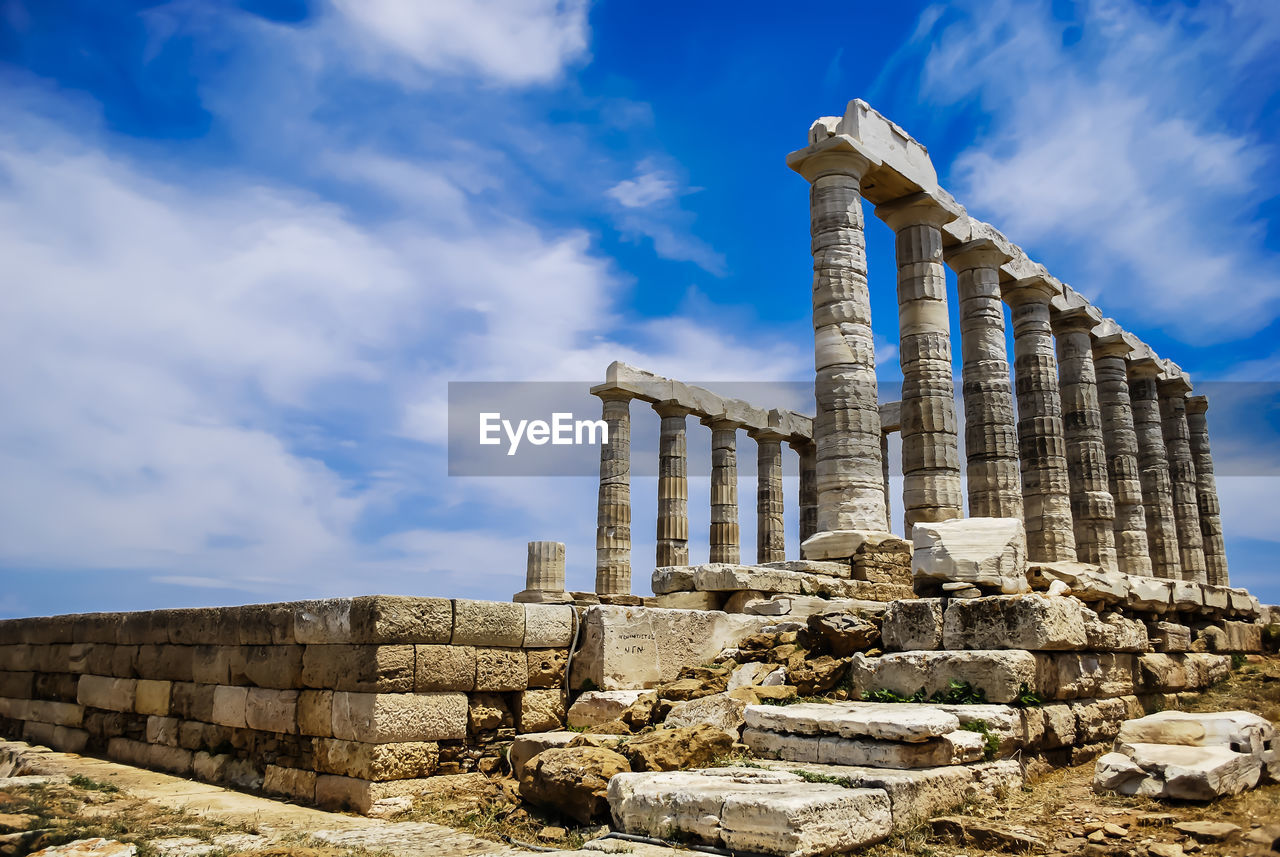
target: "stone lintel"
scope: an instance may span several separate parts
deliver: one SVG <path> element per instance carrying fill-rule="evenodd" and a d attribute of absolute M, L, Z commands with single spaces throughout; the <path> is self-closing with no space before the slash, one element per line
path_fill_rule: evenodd
<path fill-rule="evenodd" d="M 867 166 L 859 176 L 863 195 L 873 203 L 888 201 L 922 190 L 947 194 L 938 187 L 937 173 L 924 146 L 861 99 L 849 101 L 843 117 L 821 117 L 810 126 L 808 137 L 809 146 L 788 156 L 787 164 L 811 182 L 824 175 L 835 173 L 852 174 L 846 165 L 833 164 L 829 154 L 833 150 L 859 156 L 867 161 Z"/>
<path fill-rule="evenodd" d="M 928 193 L 921 191 L 876 206 L 874 214 L 896 232 L 906 227 L 925 224 L 940 227 L 964 215 L 964 210 L 949 195 Z"/>
<path fill-rule="evenodd" d="M 1186 402 L 1186 410 L 1188 414 L 1202 414 L 1207 412 L 1209 405 L 1208 398 L 1202 394 L 1195 396 L 1188 396 Z"/>
<path fill-rule="evenodd" d="M 1002 265 L 1014 258 L 989 237 L 980 237 L 970 241 L 944 248 L 944 258 L 949 267 L 958 272 L 975 268 L 989 267 L 998 269 Z"/>

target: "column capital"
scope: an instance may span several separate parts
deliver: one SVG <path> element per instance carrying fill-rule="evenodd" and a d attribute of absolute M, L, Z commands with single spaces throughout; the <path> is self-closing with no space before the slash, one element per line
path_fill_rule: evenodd
<path fill-rule="evenodd" d="M 664 400 L 651 403 L 654 411 L 661 417 L 685 417 L 696 412 L 693 409 L 677 400 Z"/>
<path fill-rule="evenodd" d="M 983 237 L 944 249 L 944 261 L 956 272 L 979 268 L 988 268 L 997 269 L 1013 258 L 991 239 Z"/>
<path fill-rule="evenodd" d="M 1156 379 L 1163 370 L 1163 364 L 1148 352 L 1133 351 L 1127 362 L 1128 373 L 1132 378 Z"/>
<path fill-rule="evenodd" d="M 1051 323 L 1055 331 L 1091 333 L 1103 320 L 1101 312 L 1095 307 L 1086 303 L 1054 312 L 1051 303 Z"/>
<path fill-rule="evenodd" d="M 1208 398 L 1203 395 L 1187 396 L 1186 412 L 1190 415 L 1203 414 L 1207 412 L 1209 405 Z"/>
<path fill-rule="evenodd" d="M 1193 390 L 1189 380 L 1185 375 L 1179 374 L 1157 378 L 1157 388 L 1162 396 L 1171 398 L 1184 397 Z"/>
<path fill-rule="evenodd" d="M 752 439 L 758 442 L 763 441 L 768 442 L 772 441 L 779 442 L 790 440 L 791 436 L 770 427 L 749 428 L 748 434 Z"/>
<path fill-rule="evenodd" d="M 636 393 L 623 387 L 610 384 L 603 384 L 595 386 L 590 389 L 590 393 L 604 401 L 629 401 L 637 397 Z"/>
<path fill-rule="evenodd" d="M 714 430 L 738 430 L 746 425 L 740 421 L 732 419 L 724 414 L 718 414 L 716 415 L 708 415 L 700 417 L 700 423 Z"/>
<path fill-rule="evenodd" d="M 1094 357 L 1126 357 L 1134 351 L 1134 341 L 1132 336 L 1126 334 L 1112 318 L 1105 318 L 1091 330 Z"/>
<path fill-rule="evenodd" d="M 872 167 L 880 164 L 881 160 L 865 150 L 861 142 L 848 135 L 841 134 L 827 138 L 805 148 L 791 153 L 786 158 L 787 166 L 812 183 L 825 176 L 832 175 L 850 176 L 860 182 L 863 177 Z"/>
<path fill-rule="evenodd" d="M 798 437 L 793 435 L 787 438 L 787 442 L 790 447 L 797 452 L 801 452 L 815 447 L 815 441 L 811 438 Z"/>
<path fill-rule="evenodd" d="M 1002 285 L 1002 296 L 1006 303 L 1013 307 L 1029 304 L 1041 304 L 1048 306 L 1052 298 L 1061 293 L 1061 287 L 1046 275 L 1037 274 Z"/>
<path fill-rule="evenodd" d="M 964 209 L 948 196 L 937 196 L 921 191 L 876 206 L 874 210 L 876 215 L 896 232 L 907 227 L 919 225 L 930 225 L 940 227 L 957 219 L 964 214 Z"/>

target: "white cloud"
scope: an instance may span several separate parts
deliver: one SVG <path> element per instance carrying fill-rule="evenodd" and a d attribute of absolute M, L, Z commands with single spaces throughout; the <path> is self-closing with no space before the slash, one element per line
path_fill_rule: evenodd
<path fill-rule="evenodd" d="M 360 38 L 366 62 L 400 81 L 421 84 L 431 79 L 422 72 L 477 75 L 499 84 L 524 85 L 547 83 L 559 78 L 566 65 L 584 57 L 588 50 L 587 0 L 333 0 L 333 8 L 342 18 L 343 36 L 350 32 Z"/>
<path fill-rule="evenodd" d="M 623 180 L 608 190 L 606 194 L 625 207 L 630 208 L 643 208 L 674 198 L 676 191 L 676 183 L 670 176 L 660 171 L 650 171 L 639 175 L 635 178 Z"/>
<path fill-rule="evenodd" d="M 1256 332 L 1280 316 L 1280 283 L 1276 255 L 1266 249 L 1253 219 L 1267 191 L 1257 183 L 1265 168 L 1274 170 L 1275 150 L 1250 130 L 1238 107 L 1239 98 L 1258 98 L 1248 64 L 1260 54 L 1259 33 L 1280 34 L 1275 14 L 1259 15 L 1241 4 L 1230 15 L 1218 8 L 1169 6 L 1159 15 L 1123 2 L 1086 3 L 1079 43 L 1063 47 L 1068 24 L 1052 16 L 1047 6 L 1001 0 L 995 3 L 963 4 L 960 20 L 921 31 L 920 42 L 930 45 L 923 73 L 923 93 L 950 106 L 974 98 L 992 117 L 989 131 L 955 159 L 951 172 L 953 190 L 970 211 L 992 222 L 1117 317 L 1137 325 L 1160 325 L 1188 342 L 1222 341 Z"/>

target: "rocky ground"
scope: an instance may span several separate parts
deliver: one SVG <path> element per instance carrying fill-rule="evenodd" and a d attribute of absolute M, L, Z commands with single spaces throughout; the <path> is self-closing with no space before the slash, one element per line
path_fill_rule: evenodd
<path fill-rule="evenodd" d="M 1280 786 L 1267 786 L 1207 805 L 1093 794 L 1093 763 L 1050 772 L 997 804 L 976 804 L 868 850 L 873 857 L 908 854 L 939 857 L 1018 852 L 1094 855 L 1274 855 L 1280 852 Z M 248 820 L 230 822 L 201 813 L 183 812 L 86 776 L 0 781 L 0 857 L 30 854 L 42 848 L 95 837 L 135 844 L 139 857 L 349 857 L 371 854 L 434 853 L 397 848 L 396 842 L 354 835 L 339 846 L 312 838 L 306 832 L 270 833 Z M 395 820 L 401 826 L 424 822 L 448 825 L 495 842 L 495 852 L 509 853 L 511 839 L 559 849 L 574 849 L 607 830 L 599 826 L 581 826 L 521 801 L 515 781 L 474 775 L 442 778 L 438 792 L 416 802 Z M 1280 657 L 1252 658 L 1233 677 L 1200 696 L 1190 707 L 1202 711 L 1241 709 L 1280 721 Z"/>

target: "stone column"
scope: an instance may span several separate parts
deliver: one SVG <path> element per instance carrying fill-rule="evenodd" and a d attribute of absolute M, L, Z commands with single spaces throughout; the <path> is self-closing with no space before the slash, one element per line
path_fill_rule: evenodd
<path fill-rule="evenodd" d="M 1206 564 L 1208 583 L 1217 586 L 1229 586 L 1229 576 L 1220 513 L 1220 507 L 1209 442 L 1206 413 L 1208 409 L 1208 399 L 1204 396 L 1192 396 L 1187 399 L 1186 412 L 1197 482 L 1197 498 Z"/>
<path fill-rule="evenodd" d="M 1052 317 L 1059 358 L 1060 386 L 1069 480 L 1071 489 L 1071 508 L 1078 560 L 1114 571 L 1119 569 L 1114 537 L 1115 505 L 1111 492 L 1106 464 L 1107 457 L 1092 349 L 1091 330 L 1103 320 L 1099 311 L 1077 298 L 1067 301 L 1068 307 Z"/>
<path fill-rule="evenodd" d="M 750 431 L 750 436 L 756 441 L 758 453 L 757 508 L 757 564 L 784 561 L 785 556 L 784 502 L 781 442 L 786 439 L 784 435 L 764 428 Z"/>
<path fill-rule="evenodd" d="M 812 441 L 792 441 L 791 445 L 799 457 L 799 494 L 798 498 L 800 542 L 804 541 L 817 532 L 817 499 L 815 467 L 816 463 L 816 448 Z"/>
<path fill-rule="evenodd" d="M 891 521 L 891 484 L 889 438 L 890 433 L 882 430 L 881 439 L 882 473 L 884 485 L 884 497 L 886 520 Z"/>
<path fill-rule="evenodd" d="M 513 601 L 524 603 L 570 603 L 572 599 L 565 590 L 565 544 L 548 541 L 530 541 L 528 545 L 526 588 L 512 597 Z"/>
<path fill-rule="evenodd" d="M 688 497 L 686 419 L 691 410 L 673 401 L 654 403 L 654 409 L 661 418 L 659 446 L 658 497 L 656 566 L 685 566 L 689 564 L 688 540 L 689 533 L 687 507 Z"/>
<path fill-rule="evenodd" d="M 702 419 L 702 423 L 712 430 L 712 462 L 710 492 L 710 505 L 709 562 L 740 564 L 740 539 L 738 517 L 738 472 L 736 454 L 736 436 L 741 424 L 722 415 Z"/>
<path fill-rule="evenodd" d="M 632 394 L 616 389 L 592 390 L 603 402 L 603 417 L 608 429 L 608 442 L 601 445 L 601 454 L 596 547 L 596 593 L 612 595 L 631 593 L 631 561 L 630 437 L 629 404 Z"/>
<path fill-rule="evenodd" d="M 1133 418 L 1138 446 L 1140 475 L 1150 554 L 1154 575 L 1167 579 L 1181 579 L 1181 567 L 1173 504 L 1173 493 L 1163 435 L 1156 378 L 1162 367 L 1145 349 L 1129 356 L 1128 373 Z"/>
<path fill-rule="evenodd" d="M 877 207 L 875 213 L 895 231 L 900 338 L 899 359 L 903 374 L 901 407 L 904 487 L 904 533 L 909 540 L 914 522 L 933 522 L 961 518 L 962 493 L 951 355 L 946 273 L 943 263 L 941 226 L 957 218 L 960 212 L 954 204 L 948 206 L 924 193 L 917 193 Z"/>
<path fill-rule="evenodd" d="M 1093 351 L 1107 460 L 1108 482 L 1116 510 L 1114 530 L 1119 570 L 1127 575 L 1152 576 L 1153 572 L 1149 550 L 1138 459 L 1138 443 L 1135 431 L 1125 357 L 1130 353 L 1131 347 L 1115 324 L 1108 319 L 1094 330 Z"/>
<path fill-rule="evenodd" d="M 968 512 L 971 517 L 1001 517 L 1023 519 L 1024 509 L 1019 463 L 1016 417 L 1007 351 L 1004 305 L 1001 296 L 999 266 L 1011 258 L 991 240 L 984 237 L 952 248 L 947 254 L 947 262 L 957 272 L 962 356 L 962 388 L 965 412 L 965 441 L 967 465 Z"/>
<path fill-rule="evenodd" d="M 813 264 L 813 323 L 815 335 L 815 383 L 816 415 L 814 423 L 819 530 L 804 546 L 804 555 L 815 560 L 851 557 L 860 543 L 857 531 L 883 531 L 888 527 L 884 512 L 875 356 L 867 278 L 860 183 L 870 164 L 851 137 L 839 134 L 790 155 L 787 162 L 811 183 L 810 203 Z"/>
<path fill-rule="evenodd" d="M 1034 561 L 1074 561 L 1076 557 L 1057 366 L 1050 321 L 1050 300 L 1058 291 L 1053 283 L 1039 275 L 1016 281 L 1003 290 L 1005 300 L 1012 306 L 1012 322 L 1015 340 L 1015 387 L 1018 404 L 1019 455 L 1029 558 Z"/>
<path fill-rule="evenodd" d="M 1186 413 L 1186 396 L 1192 388 L 1186 377 L 1177 371 L 1172 371 L 1158 381 L 1163 435 L 1167 450 L 1173 493 L 1173 504 L 1181 567 L 1181 578 L 1186 581 L 1208 583 L 1207 570 L 1200 522 L 1196 473 L 1190 445 L 1190 435 Z"/>

